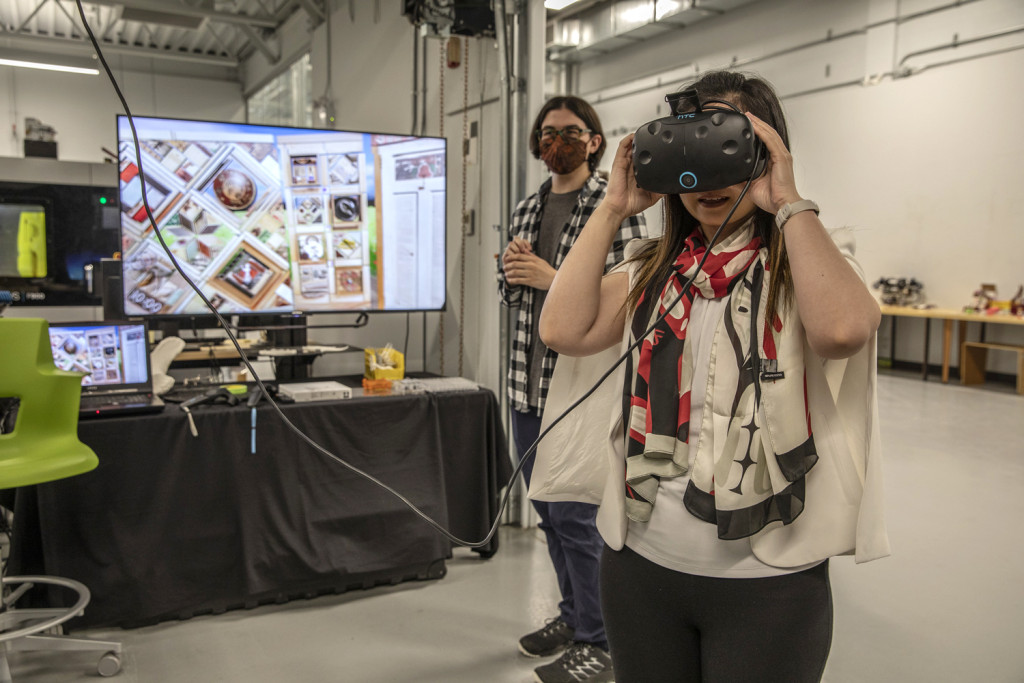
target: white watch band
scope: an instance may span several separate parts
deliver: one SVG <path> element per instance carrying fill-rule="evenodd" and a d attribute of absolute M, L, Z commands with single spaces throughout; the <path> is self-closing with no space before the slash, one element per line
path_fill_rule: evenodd
<path fill-rule="evenodd" d="M 777 228 L 781 232 L 786 222 L 794 215 L 800 212 L 809 210 L 814 211 L 817 215 L 819 212 L 819 206 L 812 200 L 805 199 L 797 202 L 784 205 L 777 213 L 775 219 Z"/>

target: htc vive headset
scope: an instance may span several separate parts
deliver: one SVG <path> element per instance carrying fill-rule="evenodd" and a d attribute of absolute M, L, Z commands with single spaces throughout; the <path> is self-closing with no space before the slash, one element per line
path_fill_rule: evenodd
<path fill-rule="evenodd" d="M 721 189 L 758 177 L 763 173 L 767 159 L 767 152 L 755 133 L 748 118 L 730 103 L 720 100 L 707 100 L 703 104 L 717 103 L 730 109 L 704 109 L 695 89 L 667 95 L 666 100 L 675 114 L 648 122 L 637 130 L 633 142 L 633 169 L 637 185 L 642 189 L 661 194 L 691 193 Z M 686 103 L 692 106 L 692 111 L 679 111 L 687 108 Z"/>

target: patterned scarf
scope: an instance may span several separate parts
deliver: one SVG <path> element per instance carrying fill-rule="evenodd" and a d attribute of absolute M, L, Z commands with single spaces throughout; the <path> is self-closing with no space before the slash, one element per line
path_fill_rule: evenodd
<path fill-rule="evenodd" d="M 678 295 L 684 282 L 697 271 L 693 284 L 632 355 L 630 376 L 636 375 L 632 392 L 627 394 L 626 507 L 630 520 L 649 522 L 661 477 L 678 477 L 689 473 L 689 440 L 693 354 L 686 340 L 691 304 L 697 295 L 708 299 L 730 296 L 726 314 L 716 334 L 697 452 L 683 502 L 696 517 L 718 525 L 720 538 L 731 539 L 752 535 L 772 521 L 791 522 L 803 509 L 803 476 L 816 460 L 807 409 L 803 361 L 803 339 L 795 313 L 786 321 L 776 316 L 769 328 L 764 312 L 767 295 L 767 248 L 763 248 L 751 221 L 713 247 L 699 273 L 696 266 L 707 250 L 699 230 L 689 237 L 654 307 L 640 299 L 631 329 L 631 342 L 644 332 Z M 771 405 L 771 417 L 766 416 L 765 406 Z"/>

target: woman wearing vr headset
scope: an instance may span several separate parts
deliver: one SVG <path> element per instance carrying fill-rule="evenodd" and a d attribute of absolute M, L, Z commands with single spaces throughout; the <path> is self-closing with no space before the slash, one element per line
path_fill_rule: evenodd
<path fill-rule="evenodd" d="M 538 437 L 556 354 L 546 348 L 536 333 L 536 324 L 551 280 L 590 215 L 605 197 L 606 181 L 595 171 L 606 146 L 599 118 L 588 102 L 574 96 L 560 96 L 549 99 L 537 114 L 528 146 L 532 154 L 546 164 L 551 175 L 536 192 L 519 203 L 513 213 L 508 245 L 499 264 L 499 292 L 505 305 L 517 309 L 508 384 L 513 436 L 518 453 L 524 454 Z M 533 502 L 546 538 L 561 595 L 558 616 L 539 629 L 520 638 L 519 650 L 529 657 L 544 657 L 564 652 L 561 657 L 535 669 L 536 679 L 544 683 L 568 680 L 610 680 L 610 661 L 599 601 L 598 565 L 603 544 L 595 525 L 596 505 L 576 502 Z M 601 259 L 608 269 L 624 260 L 624 245 L 633 238 L 648 236 L 643 216 L 629 215 L 617 224 Z M 532 457 L 523 466 L 524 479 L 529 486 L 533 465 Z"/>
<path fill-rule="evenodd" d="M 826 232 L 815 207 L 797 191 L 782 108 L 770 84 L 735 72 L 712 72 L 691 85 L 706 108 L 741 111 L 769 155 L 764 173 L 749 184 L 663 197 L 638 187 L 632 171 L 631 135 L 618 146 L 605 200 L 594 212 L 554 279 L 540 321 L 541 338 L 564 359 L 642 340 L 627 359 L 623 400 L 612 412 L 610 471 L 596 522 L 606 544 L 601 561 L 602 606 L 617 680 L 621 683 L 780 681 L 820 681 L 831 644 L 832 610 L 827 558 L 852 553 L 859 563 L 889 554 L 882 512 L 875 391 L 875 334 L 881 314 L 853 258 L 851 241 Z M 619 223 L 663 200 L 666 228 L 661 239 L 632 243 L 624 266 L 604 275 L 604 258 Z M 594 407 L 574 419 L 595 420 Z"/>

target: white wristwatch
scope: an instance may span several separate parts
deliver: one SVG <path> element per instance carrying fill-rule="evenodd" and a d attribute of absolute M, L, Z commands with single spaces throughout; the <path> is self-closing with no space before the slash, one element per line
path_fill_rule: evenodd
<path fill-rule="evenodd" d="M 778 230 L 781 232 L 788 219 L 797 213 L 809 210 L 814 211 L 817 215 L 819 212 L 819 207 L 814 201 L 805 199 L 793 203 L 787 204 L 780 208 L 776 215 L 775 220 Z"/>

